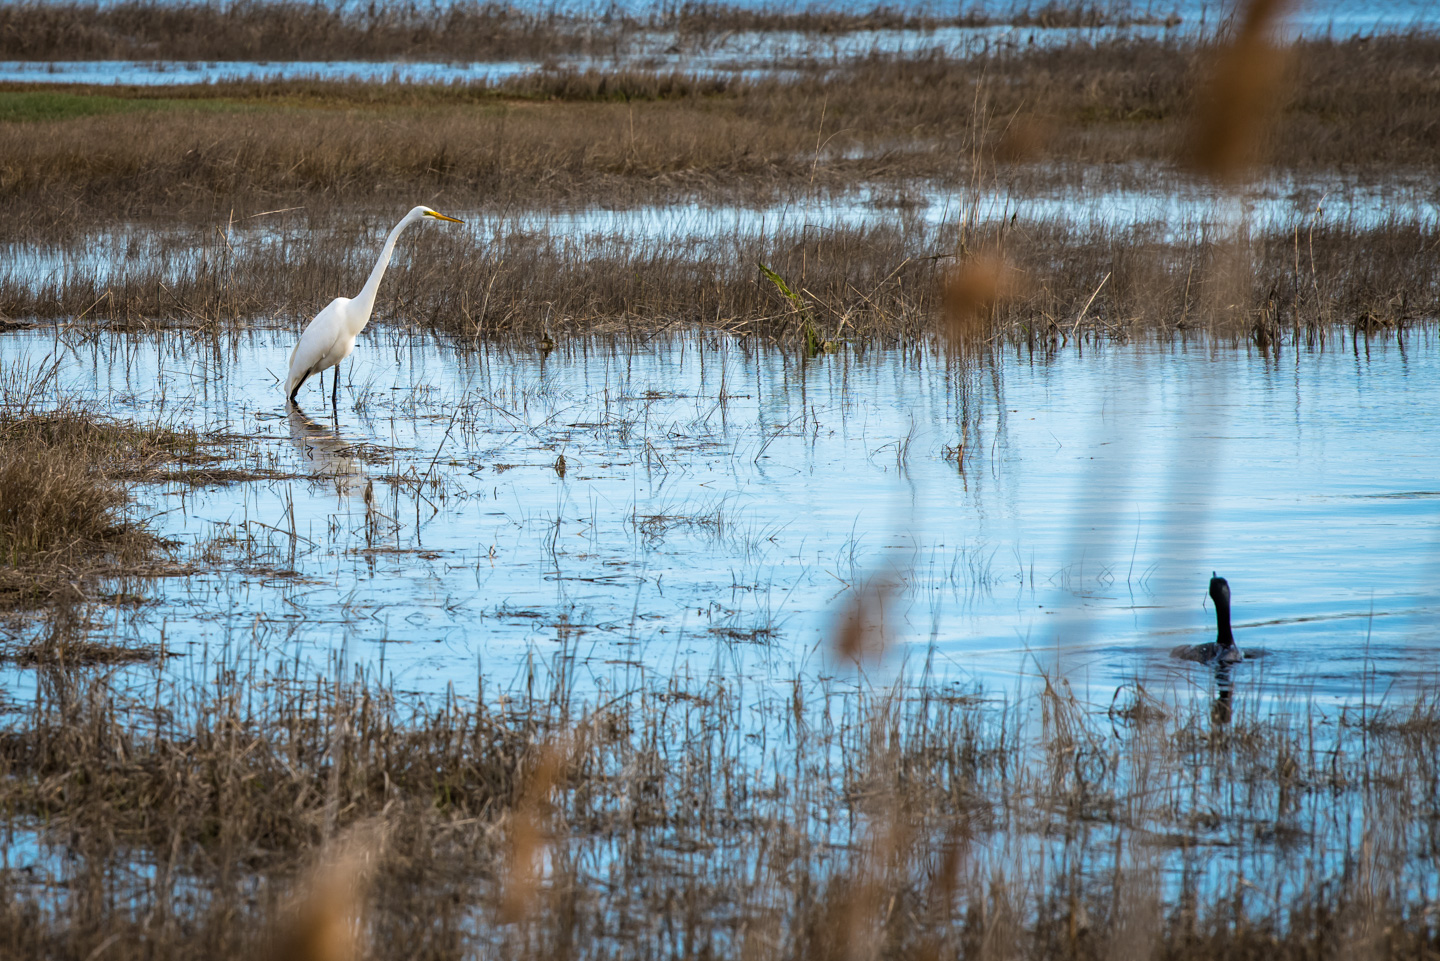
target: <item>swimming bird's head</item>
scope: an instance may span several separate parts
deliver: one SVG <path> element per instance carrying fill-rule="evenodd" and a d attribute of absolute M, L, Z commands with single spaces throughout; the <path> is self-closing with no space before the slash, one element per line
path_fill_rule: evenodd
<path fill-rule="evenodd" d="M 1228 582 L 1223 578 L 1215 576 L 1213 572 L 1209 587 L 1209 594 L 1215 606 L 1217 625 L 1217 641 L 1224 649 L 1233 650 L 1234 642 L 1230 619 L 1230 609 L 1231 597 Z M 1239 651 L 1235 651 L 1236 659 Z"/>
<path fill-rule="evenodd" d="M 1230 603 L 1230 591 L 1227 580 L 1212 573 L 1212 577 L 1209 584 L 1209 595 L 1216 605 L 1228 608 Z"/>

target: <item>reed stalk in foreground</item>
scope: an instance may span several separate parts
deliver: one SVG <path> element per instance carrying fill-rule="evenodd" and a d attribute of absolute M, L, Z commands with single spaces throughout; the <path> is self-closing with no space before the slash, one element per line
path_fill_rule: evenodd
<path fill-rule="evenodd" d="M 1250 0 L 1240 6 L 1233 37 L 1214 52 L 1207 82 L 1200 95 L 1189 143 L 1188 161 L 1202 173 L 1232 185 L 1242 182 L 1262 158 L 1286 92 L 1284 82 L 1292 50 L 1278 45 L 1272 40 L 1286 9 L 1287 0 Z"/>

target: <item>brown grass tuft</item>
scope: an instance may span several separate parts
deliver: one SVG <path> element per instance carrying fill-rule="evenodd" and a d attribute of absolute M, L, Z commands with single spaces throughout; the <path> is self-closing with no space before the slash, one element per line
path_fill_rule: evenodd
<path fill-rule="evenodd" d="M 66 557 L 88 549 L 110 550 L 122 546 L 129 532 L 120 511 L 126 500 L 123 489 L 99 476 L 85 459 L 74 455 L 85 447 L 84 428 L 63 415 L 36 417 L 8 425 L 6 442 L 0 453 L 0 549 L 13 565 L 23 558 Z"/>
<path fill-rule="evenodd" d="M 87 584 L 104 577 L 143 575 L 157 564 L 167 545 L 131 516 L 126 481 L 159 476 L 175 465 L 213 459 L 214 453 L 201 453 L 202 442 L 194 432 L 130 424 L 99 415 L 58 394 L 54 384 L 54 367 L 37 371 L 16 367 L 0 376 L 0 607 L 30 607 L 50 601 L 72 603 L 84 597 Z M 118 661 L 150 657 L 147 647 L 115 653 Z M 99 653 L 76 647 L 72 652 L 80 660 L 103 659 Z"/>
<path fill-rule="evenodd" d="M 0 414 L 0 559 L 0 606 L 27 606 L 51 597 L 76 595 L 80 589 L 77 582 L 108 568 L 133 566 L 157 553 L 162 544 L 127 516 L 128 497 L 124 487 L 101 469 L 120 453 L 123 431 L 74 411 L 23 413 L 12 419 Z"/>

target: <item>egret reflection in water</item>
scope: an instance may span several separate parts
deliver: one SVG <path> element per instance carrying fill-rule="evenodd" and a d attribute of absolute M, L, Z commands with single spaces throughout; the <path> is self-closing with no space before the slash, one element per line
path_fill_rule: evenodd
<path fill-rule="evenodd" d="M 334 477 L 338 492 L 346 496 L 355 496 L 361 494 L 368 482 L 358 451 L 364 445 L 346 439 L 338 430 L 317 422 L 292 405 L 287 416 L 292 441 L 300 453 L 308 471 L 315 477 Z"/>

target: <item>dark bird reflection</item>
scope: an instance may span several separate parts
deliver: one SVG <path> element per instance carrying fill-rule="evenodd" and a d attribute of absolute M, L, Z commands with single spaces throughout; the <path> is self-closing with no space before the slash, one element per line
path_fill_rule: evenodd
<path fill-rule="evenodd" d="M 1232 718 L 1233 670 L 1234 666 L 1233 662 L 1216 663 L 1215 670 L 1216 696 L 1211 706 L 1211 715 L 1212 723 L 1219 725 L 1228 724 Z"/>

